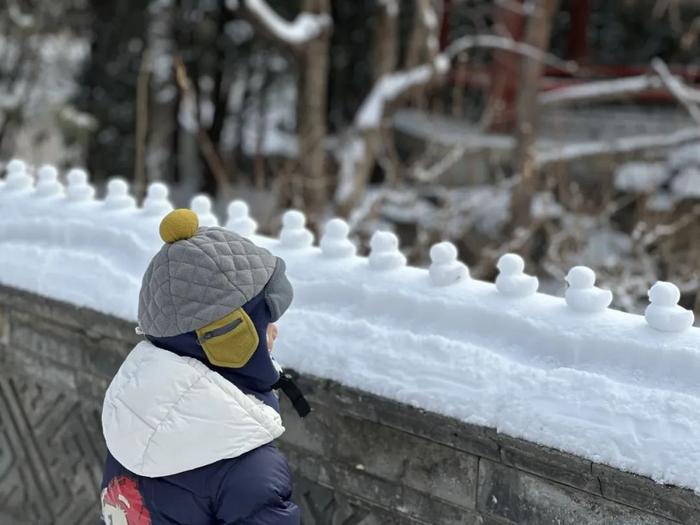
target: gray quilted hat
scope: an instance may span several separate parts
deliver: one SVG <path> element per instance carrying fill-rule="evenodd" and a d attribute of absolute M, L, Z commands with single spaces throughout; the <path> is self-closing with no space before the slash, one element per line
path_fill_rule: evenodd
<path fill-rule="evenodd" d="M 198 227 L 197 216 L 189 210 L 181 209 L 172 212 L 163 219 L 160 230 L 161 236 L 166 243 L 152 259 L 143 277 L 139 300 L 138 317 L 139 325 L 145 334 L 156 337 L 169 337 L 197 330 L 223 317 L 263 292 L 274 322 L 282 315 L 291 302 L 293 294 L 291 286 L 285 275 L 284 261 L 236 233 L 219 227 Z"/>

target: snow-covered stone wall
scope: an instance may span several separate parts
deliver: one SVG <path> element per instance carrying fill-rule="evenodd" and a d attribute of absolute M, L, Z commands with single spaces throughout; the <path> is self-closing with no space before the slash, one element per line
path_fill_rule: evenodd
<path fill-rule="evenodd" d="M 537 293 L 537 278 L 526 275 L 521 258 L 506 253 L 498 263 L 499 276 L 495 284 L 471 279 L 453 244 L 441 242 L 432 248 L 430 269 L 408 267 L 393 233 L 377 232 L 371 241 L 369 257 L 358 257 L 346 223 L 338 219 L 329 221 L 317 246 L 301 212 L 286 212 L 278 238 L 261 237 L 245 203 L 234 201 L 222 225 L 247 236 L 285 259 L 296 293 L 294 305 L 280 323 L 281 336 L 276 351 L 283 365 L 394 400 L 534 442 L 667 483 L 700 490 L 700 386 L 700 329 L 692 327 L 693 314 L 677 305 L 679 292 L 671 283 L 650 283 L 650 304 L 644 317 L 610 309 L 611 293 L 595 287 L 595 274 L 590 268 L 576 267 L 569 272 L 566 298 Z M 55 168 L 46 166 L 34 171 L 20 161 L 11 161 L 0 190 L 0 283 L 135 321 L 140 278 L 151 256 L 159 249 L 158 222 L 171 208 L 166 185 L 153 183 L 142 206 L 137 207 L 124 180 L 110 181 L 105 198 L 98 201 L 84 171 L 69 170 L 64 187 Z M 191 206 L 205 226 L 220 224 L 206 196 L 194 197 Z"/>
<path fill-rule="evenodd" d="M 294 472 L 294 499 L 302 506 L 304 524 L 357 523 L 423 525 L 447 524 L 630 525 L 663 525 L 697 522 L 700 498 L 689 490 L 668 486 L 585 459 L 500 433 L 492 428 L 470 424 L 305 373 L 298 380 L 314 409 L 311 415 L 301 420 L 284 396 L 281 401 L 286 430 L 279 442 Z M 84 308 L 0 285 L 0 521 L 3 525 L 96 523 L 100 481 L 105 452 L 100 426 L 100 407 L 108 382 L 138 339 L 133 323 Z"/>

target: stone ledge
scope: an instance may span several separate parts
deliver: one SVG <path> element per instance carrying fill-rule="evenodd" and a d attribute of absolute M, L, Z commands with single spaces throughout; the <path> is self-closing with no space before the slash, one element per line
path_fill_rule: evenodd
<path fill-rule="evenodd" d="M 667 518 L 689 524 L 700 524 L 700 499 L 693 491 L 674 486 L 658 484 L 644 477 L 618 470 L 605 465 L 593 464 L 593 473 L 600 480 L 603 496 L 608 499 L 640 509 L 644 509 Z"/>
<path fill-rule="evenodd" d="M 57 300 L 41 296 L 27 291 L 0 285 L 0 304 L 9 310 L 25 312 L 37 317 L 65 327 L 73 328 L 91 337 L 98 338 L 102 337 L 119 340 L 133 345 L 141 339 L 134 332 L 136 322 L 128 321 L 90 309 L 77 306 Z"/>
<path fill-rule="evenodd" d="M 532 478 L 555 483 L 565 495 L 567 487 L 584 492 L 579 496 L 584 501 L 600 500 L 603 507 L 609 507 L 611 512 L 626 512 L 628 516 L 636 516 L 635 511 L 649 514 L 652 523 L 680 522 L 700 525 L 700 497 L 687 489 L 659 484 L 648 478 L 627 473 L 554 449 L 498 433 L 494 430 L 462 423 L 456 420 L 406 405 L 321 378 L 301 376 L 299 382 L 315 408 L 325 413 L 330 411 L 398 430 L 484 459 L 513 468 L 518 472 L 533 474 Z M 496 523 L 509 523 L 509 517 L 484 514 L 483 518 Z M 294 422 L 295 414 L 290 410 L 285 423 L 296 428 L 301 424 Z M 314 439 L 313 432 L 298 440 L 311 447 Z M 630 523 L 648 523 L 632 517 Z M 328 427 L 325 434 L 333 432 Z M 319 453 L 310 449 L 310 453 Z"/>
<path fill-rule="evenodd" d="M 505 464 L 536 475 L 601 496 L 599 479 L 592 473 L 592 462 L 577 456 L 508 436 L 500 433 L 497 438 L 501 446 L 501 461 Z"/>
<path fill-rule="evenodd" d="M 477 509 L 484 514 L 495 515 L 518 524 L 539 524 L 546 523 L 586 525 L 667 525 L 680 522 L 668 520 L 659 516 L 601 498 L 583 491 L 578 490 L 538 477 L 508 466 L 481 459 L 479 463 L 479 495 Z"/>
<path fill-rule="evenodd" d="M 320 458 L 309 455 L 306 451 L 300 451 L 289 444 L 281 447 L 288 459 L 290 466 L 296 475 L 354 498 L 380 508 L 398 517 L 433 525 L 437 516 L 440 524 L 448 525 L 481 524 L 481 518 L 477 512 L 450 504 L 431 495 L 420 492 L 398 483 L 392 483 L 372 475 L 362 469 L 338 462 L 328 462 Z"/>
<path fill-rule="evenodd" d="M 284 397 L 281 402 L 285 416 L 286 431 L 279 441 L 327 462 L 340 462 L 388 482 L 402 485 L 465 509 L 475 509 L 476 495 L 477 457 L 424 438 L 410 434 L 319 405 L 309 417 L 302 419 L 296 416 L 288 401 Z"/>
<path fill-rule="evenodd" d="M 497 432 L 493 429 L 464 423 L 454 419 L 349 387 L 333 381 L 313 376 L 300 375 L 297 381 L 314 405 L 326 406 L 334 410 L 339 410 L 358 418 L 367 420 L 417 436 L 425 438 L 471 454 L 500 461 L 500 456 Z"/>
<path fill-rule="evenodd" d="M 296 477 L 294 481 L 294 491 L 293 496 L 302 509 L 303 515 L 303 525 L 355 524 L 370 525 L 425 525 L 424 521 L 410 518 L 406 516 L 398 516 L 376 505 L 355 498 L 301 477 Z"/>

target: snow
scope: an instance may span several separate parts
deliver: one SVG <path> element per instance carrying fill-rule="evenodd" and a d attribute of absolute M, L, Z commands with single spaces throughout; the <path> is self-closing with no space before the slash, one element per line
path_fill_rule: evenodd
<path fill-rule="evenodd" d="M 659 134 L 649 134 L 623 137 L 604 141 L 590 141 L 559 145 L 547 151 L 538 152 L 536 162 L 540 166 L 553 162 L 564 162 L 597 155 L 630 152 L 676 146 L 685 142 L 696 141 L 700 139 L 700 130 L 696 127 L 687 127 L 671 133 Z"/>
<path fill-rule="evenodd" d="M 563 217 L 564 211 L 562 207 L 551 192 L 537 192 L 533 197 L 530 207 L 530 210 L 532 217 L 540 220 L 545 220 Z"/>
<path fill-rule="evenodd" d="M 646 207 L 649 211 L 656 212 L 672 212 L 675 208 L 677 200 L 674 196 L 666 192 L 658 192 L 648 198 L 646 205 Z"/>
<path fill-rule="evenodd" d="M 274 349 L 281 364 L 304 373 L 334 380 L 366 391 L 555 448 L 608 465 L 700 491 L 700 341 L 700 329 L 690 327 L 677 332 L 658 331 L 643 317 L 608 308 L 580 313 L 561 298 L 538 293 L 510 298 L 492 284 L 470 278 L 454 247 L 442 242 L 431 249 L 432 270 L 400 265 L 378 272 L 367 258 L 347 253 L 340 257 L 328 257 L 327 247 L 351 243 L 346 222 L 335 220 L 324 232 L 326 249 L 255 235 L 251 239 L 285 259 L 296 301 L 279 322 L 280 336 Z M 157 233 L 159 220 L 169 207 L 166 185 L 154 184 L 148 189 L 148 211 L 136 208 L 112 212 L 98 199 L 93 206 L 77 206 L 60 197 L 48 206 L 32 190 L 17 194 L 0 188 L 3 213 L 0 217 L 0 279 L 3 283 L 135 321 L 141 277 L 151 257 L 161 246 Z M 686 323 L 689 315 L 677 305 L 675 291 L 662 283 L 661 304 Z M 593 271 L 577 270 L 569 278 L 576 291 L 595 292 Z M 399 247 L 392 237 L 378 236 L 373 244 L 374 253 L 396 253 Z M 304 232 L 305 219 L 299 212 L 285 216 L 284 228 Z M 505 271 L 522 269 L 517 259 L 508 256 Z M 593 301 L 600 294 L 583 294 Z M 211 214 L 205 206 L 197 211 Z"/>
<path fill-rule="evenodd" d="M 674 177 L 671 183 L 671 187 L 672 193 L 679 197 L 694 198 L 700 198 L 700 165 L 683 169 L 679 174 Z"/>
<path fill-rule="evenodd" d="M 235 45 L 240 45 L 251 40 L 254 35 L 253 27 L 246 20 L 237 19 L 225 24 L 224 31 L 228 37 L 232 40 Z"/>
<path fill-rule="evenodd" d="M 388 15 L 394 17 L 398 16 L 399 12 L 399 4 L 398 0 L 379 0 L 379 4 L 385 9 Z"/>
<path fill-rule="evenodd" d="M 667 160 L 669 165 L 672 169 L 680 169 L 690 165 L 700 165 L 700 142 L 696 142 L 694 143 L 688 144 L 673 150 L 669 155 Z"/>
<path fill-rule="evenodd" d="M 437 74 L 444 74 L 449 69 L 449 62 L 445 56 L 438 55 L 432 63 L 420 65 L 412 69 L 386 74 L 379 78 L 357 112 L 355 119 L 355 126 L 359 129 L 374 129 L 378 128 L 385 113 L 385 107 L 398 97 L 414 87 L 426 84 Z"/>
<path fill-rule="evenodd" d="M 629 162 L 620 166 L 615 175 L 615 186 L 618 190 L 643 193 L 647 193 L 652 192 L 663 184 L 669 177 L 665 164 L 660 163 L 634 162 Z"/>
<path fill-rule="evenodd" d="M 309 13 L 301 13 L 291 22 L 282 18 L 263 0 L 245 0 L 245 6 L 275 38 L 292 45 L 298 45 L 303 44 L 321 35 L 332 23 L 329 17 L 325 15 L 317 15 Z"/>
<path fill-rule="evenodd" d="M 262 116 L 257 104 L 252 105 L 244 110 L 242 130 L 242 150 L 248 156 L 254 156 L 259 154 L 267 156 L 279 156 L 289 158 L 296 158 L 298 154 L 298 139 L 294 132 L 296 124 L 295 102 L 296 94 L 296 87 L 290 77 L 284 77 L 273 83 L 264 99 L 260 101 L 264 110 Z M 235 144 L 239 138 L 235 136 L 225 137 L 229 144 Z M 230 129 L 227 134 L 235 134 L 238 130 Z"/>
<path fill-rule="evenodd" d="M 178 122 L 182 128 L 193 134 L 199 130 L 199 123 L 196 114 L 196 102 L 194 96 L 190 93 L 185 93 L 181 100 L 178 115 Z"/>
<path fill-rule="evenodd" d="M 351 197 L 357 186 L 356 175 L 359 171 L 358 166 L 367 153 L 365 142 L 359 137 L 350 134 L 336 151 L 336 153 L 339 163 L 338 186 L 336 190 L 336 199 L 340 202 L 345 202 Z"/>

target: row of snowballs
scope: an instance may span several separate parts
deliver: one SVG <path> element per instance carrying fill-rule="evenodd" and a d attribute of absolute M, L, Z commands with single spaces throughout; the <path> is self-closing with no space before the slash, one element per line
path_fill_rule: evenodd
<path fill-rule="evenodd" d="M 88 182 L 88 173 L 79 169 L 70 170 L 66 176 L 68 184 L 65 188 L 58 180 L 58 172 L 54 166 L 43 166 L 37 170 L 37 186 L 25 163 L 19 160 L 12 160 L 7 164 L 5 181 L 0 187 L 0 201 L 24 194 L 42 198 L 61 198 L 74 203 L 95 203 L 95 189 Z M 649 291 L 650 304 L 645 311 L 645 317 L 651 328 L 666 332 L 679 332 L 688 329 L 694 323 L 694 313 L 679 306 L 680 291 L 673 283 L 659 281 Z M 612 292 L 595 287 L 596 276 L 593 270 L 584 266 L 576 266 L 570 270 L 566 278 L 568 285 L 565 295 L 566 304 L 576 312 L 593 313 L 603 311 L 612 303 Z M 539 285 L 537 277 L 524 274 L 525 261 L 517 254 L 505 254 L 499 260 L 497 266 L 499 273 L 495 285 L 500 294 L 512 298 L 522 298 L 535 294 Z M 441 242 L 431 247 L 429 275 L 434 286 L 447 286 L 467 280 L 469 276 L 468 266 L 458 260 L 458 250 L 451 242 Z M 406 257 L 400 252 L 398 237 L 389 231 L 378 231 L 371 237 L 368 263 L 371 270 L 384 271 L 393 270 L 406 265 Z M 350 228 L 343 219 L 334 218 L 326 223 L 319 245 L 323 256 L 331 258 L 349 258 L 356 256 L 357 248 L 349 238 Z M 313 246 L 314 235 L 306 226 L 306 217 L 301 211 L 290 210 L 284 213 L 279 238 L 280 246 L 289 249 L 303 249 Z M 247 238 L 256 233 L 258 225 L 250 216 L 248 204 L 240 200 L 235 200 L 228 205 L 228 218 L 225 227 Z M 117 178 L 109 181 L 105 198 L 101 204 L 109 211 L 136 209 L 136 201 L 129 193 L 128 182 Z M 168 187 L 161 183 L 151 183 L 148 188 L 141 212 L 149 216 L 161 217 L 174 208 L 168 198 Z M 201 226 L 218 226 L 219 222 L 212 210 L 212 201 L 205 195 L 198 195 L 191 200 L 190 207 L 198 215 Z"/>

